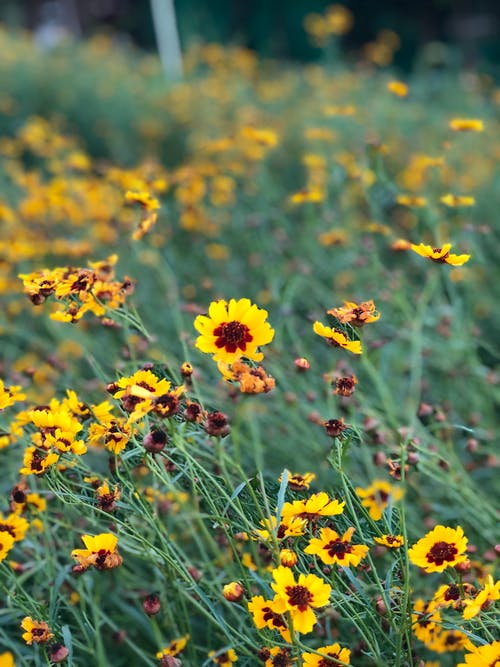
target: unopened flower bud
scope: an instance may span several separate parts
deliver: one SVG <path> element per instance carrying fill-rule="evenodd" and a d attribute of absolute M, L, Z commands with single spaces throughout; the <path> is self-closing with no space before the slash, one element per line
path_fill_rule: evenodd
<path fill-rule="evenodd" d="M 148 616 L 152 616 L 157 614 L 161 610 L 161 605 L 159 597 L 156 593 L 152 593 L 145 598 L 143 602 L 143 610 Z"/>
<path fill-rule="evenodd" d="M 227 416 L 220 411 L 216 411 L 208 414 L 205 424 L 205 430 L 209 435 L 223 437 L 227 436 L 230 432 L 230 427 L 228 423 Z"/>
<path fill-rule="evenodd" d="M 69 654 L 69 650 L 63 644 L 57 643 L 49 647 L 49 661 L 56 664 L 61 662 L 66 659 Z"/>
<path fill-rule="evenodd" d="M 454 567 L 455 571 L 462 575 L 466 574 L 470 572 L 472 566 L 470 560 L 460 563 L 456 564 Z"/>
<path fill-rule="evenodd" d="M 300 372 L 305 372 L 309 370 L 310 369 L 310 365 L 309 361 L 305 358 L 295 358 L 294 362 L 296 369 Z"/>
<path fill-rule="evenodd" d="M 381 616 L 386 616 L 388 612 L 387 606 L 385 602 L 381 596 L 377 596 L 375 600 L 375 608 L 377 613 Z"/>
<path fill-rule="evenodd" d="M 144 437 L 143 442 L 144 447 L 148 452 L 153 453 L 158 453 L 162 451 L 165 447 L 168 438 L 167 434 L 163 431 L 159 429 L 153 429 Z"/>
<path fill-rule="evenodd" d="M 280 564 L 286 567 L 292 568 L 296 564 L 298 559 L 297 554 L 293 550 L 289 549 L 282 549 L 279 554 L 280 558 Z"/>
<path fill-rule="evenodd" d="M 243 596 L 244 592 L 242 585 L 238 582 L 233 581 L 223 586 L 223 595 L 226 600 L 230 602 L 236 602 L 240 600 Z"/>

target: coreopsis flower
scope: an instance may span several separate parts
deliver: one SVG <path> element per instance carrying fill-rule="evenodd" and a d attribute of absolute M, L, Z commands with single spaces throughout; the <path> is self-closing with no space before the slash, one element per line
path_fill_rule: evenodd
<path fill-rule="evenodd" d="M 411 244 L 411 249 L 420 256 L 425 257 L 439 263 L 445 263 L 454 266 L 460 266 L 467 262 L 470 258 L 470 255 L 464 254 L 460 255 L 450 254 L 451 244 L 446 244 L 441 247 L 434 248 L 430 246 L 420 243 L 419 245 Z"/>
<path fill-rule="evenodd" d="M 350 664 L 350 650 L 346 648 L 342 648 L 338 643 L 318 648 L 317 651 L 320 655 L 306 652 L 302 654 L 303 662 L 304 667 L 333 667 L 339 664 L 339 660 L 343 663 Z"/>
<path fill-rule="evenodd" d="M 272 571 L 275 582 L 270 585 L 276 593 L 275 602 L 277 610 L 283 613 L 287 611 L 291 614 L 294 629 L 298 632 L 305 634 L 311 632 L 316 621 L 316 616 L 313 609 L 323 607 L 329 604 L 332 587 L 322 579 L 313 574 L 300 574 L 296 582 L 291 570 L 286 567 L 280 566 Z"/>
<path fill-rule="evenodd" d="M 296 205 L 308 202 L 315 203 L 319 203 L 325 200 L 325 193 L 322 189 L 318 188 L 305 188 L 290 195 L 289 200 L 290 204 Z"/>
<path fill-rule="evenodd" d="M 167 656 L 175 656 L 182 652 L 187 644 L 188 640 L 190 639 L 190 635 L 188 634 L 181 637 L 174 639 L 170 642 L 168 646 L 162 649 L 156 653 L 156 658 L 160 659 Z"/>
<path fill-rule="evenodd" d="M 354 393 L 357 382 L 357 377 L 354 375 L 349 375 L 351 376 L 342 377 L 335 379 L 335 387 L 334 394 L 339 395 L 345 397 L 349 397 Z"/>
<path fill-rule="evenodd" d="M 25 631 L 22 635 L 23 640 L 30 646 L 34 642 L 39 644 L 48 642 L 54 635 L 46 622 L 33 620 L 30 616 L 26 616 L 21 623 L 21 628 Z"/>
<path fill-rule="evenodd" d="M 465 132 L 469 131 L 474 132 L 482 132 L 484 129 L 484 125 L 483 121 L 479 119 L 459 118 L 455 118 L 449 121 L 449 125 L 450 129 L 457 132 Z"/>
<path fill-rule="evenodd" d="M 475 205 L 475 198 L 471 196 L 459 195 L 455 195 L 451 193 L 444 195 L 440 198 L 440 202 L 451 208 L 460 207 L 470 207 Z"/>
<path fill-rule="evenodd" d="M 26 397 L 22 391 L 20 386 L 14 385 L 7 388 L 4 383 L 5 382 L 0 378 L 0 411 L 8 407 L 13 405 L 17 402 L 23 401 Z"/>
<path fill-rule="evenodd" d="M 232 664 L 238 661 L 238 657 L 235 651 L 232 648 L 222 652 L 210 651 L 207 657 L 211 658 L 212 662 L 216 664 L 220 667 L 231 667 Z"/>
<path fill-rule="evenodd" d="M 264 648 L 259 651 L 259 660 L 264 661 L 264 667 L 292 667 L 295 661 L 291 656 L 290 649 L 286 648 L 273 647 L 272 649 Z"/>
<path fill-rule="evenodd" d="M 101 571 L 114 568 L 120 566 L 123 560 L 117 550 L 118 537 L 110 533 L 103 533 L 95 536 L 85 535 L 81 537 L 86 549 L 76 549 L 72 551 L 72 557 L 78 561 L 79 565 L 79 572 L 92 566 Z"/>
<path fill-rule="evenodd" d="M 122 377 L 118 381 L 108 385 L 108 390 L 116 399 L 120 399 L 124 410 L 129 413 L 129 422 L 136 422 L 151 411 L 161 417 L 167 417 L 176 414 L 179 408 L 179 398 L 184 392 L 185 388 L 183 385 L 171 391 L 171 383 L 164 378 L 159 378 L 150 370 L 141 369 L 129 377 Z"/>
<path fill-rule="evenodd" d="M 340 502 L 335 499 L 331 499 L 326 492 L 320 492 L 309 497 L 303 500 L 296 500 L 292 502 L 284 502 L 281 515 L 283 522 L 293 517 L 314 522 L 323 516 L 335 516 L 343 513 L 345 505 L 345 501 Z"/>
<path fill-rule="evenodd" d="M 439 609 L 434 601 L 425 602 L 423 599 L 417 599 L 414 604 L 412 616 L 412 631 L 418 639 L 426 644 L 434 639 L 435 635 L 440 631 L 441 623 L 441 617 Z"/>
<path fill-rule="evenodd" d="M 294 473 L 289 473 L 288 480 L 288 485 L 291 490 L 296 491 L 304 491 L 308 490 L 312 481 L 316 478 L 316 474 L 309 472 L 304 474 Z M 280 476 L 278 481 L 281 482 L 282 480 L 282 476 Z"/>
<path fill-rule="evenodd" d="M 248 611 L 252 614 L 253 620 L 257 629 L 262 629 L 266 627 L 272 630 L 278 630 L 285 641 L 290 643 L 291 639 L 285 614 L 284 614 L 281 603 L 276 604 L 274 600 L 267 600 L 262 596 L 253 596 L 248 604 Z"/>
<path fill-rule="evenodd" d="M 15 665 L 14 658 L 13 654 L 8 651 L 1 654 L 0 655 L 0 667 L 16 667 Z"/>
<path fill-rule="evenodd" d="M 333 308 L 326 311 L 329 314 L 335 317 L 343 324 L 349 324 L 355 327 L 362 327 L 367 324 L 377 321 L 380 317 L 380 313 L 377 312 L 375 304 L 373 300 L 369 300 L 369 301 L 358 304 L 354 302 L 345 301 L 343 307 Z"/>
<path fill-rule="evenodd" d="M 500 600 L 500 580 L 495 582 L 494 581 L 492 576 L 489 574 L 482 590 L 480 590 L 474 599 L 467 599 L 463 601 L 464 606 L 463 613 L 463 618 L 467 620 L 475 617 L 482 611 L 489 609 L 495 601 Z"/>
<path fill-rule="evenodd" d="M 457 664 L 457 667 L 496 667 L 500 661 L 500 641 L 493 641 L 492 643 L 472 648 L 470 653 L 464 655 L 465 662 Z"/>
<path fill-rule="evenodd" d="M 262 361 L 263 353 L 257 351 L 258 347 L 270 343 L 274 336 L 274 331 L 266 320 L 268 315 L 267 311 L 259 308 L 248 299 L 244 298 L 239 300 L 232 299 L 228 302 L 221 300 L 213 302 L 209 305 L 208 316 L 200 315 L 195 319 L 194 326 L 201 335 L 196 339 L 196 346 L 203 352 L 211 354 L 215 361 L 230 364 L 243 357 L 256 361 Z"/>
<path fill-rule="evenodd" d="M 109 485 L 105 480 L 96 490 L 97 506 L 104 511 L 109 512 L 113 511 L 116 503 L 119 499 L 121 494 L 119 489 L 116 484 L 112 490 Z"/>
<path fill-rule="evenodd" d="M 391 243 L 391 249 L 395 251 L 406 251 L 411 249 L 411 242 L 405 239 L 400 238 L 395 240 Z"/>
<path fill-rule="evenodd" d="M 29 523 L 25 518 L 20 516 L 16 513 L 11 513 L 5 519 L 2 513 L 0 516 L 0 536 L 4 533 L 8 533 L 13 537 L 14 541 L 22 541 L 29 527 Z"/>
<path fill-rule="evenodd" d="M 125 201 L 129 204 L 138 204 L 142 210 L 142 216 L 136 229 L 132 235 L 132 240 L 138 240 L 144 237 L 152 228 L 156 224 L 158 217 L 157 211 L 160 207 L 159 201 L 147 192 L 137 192 L 127 191 L 125 195 Z"/>
<path fill-rule="evenodd" d="M 112 453 L 117 454 L 124 450 L 132 434 L 132 429 L 125 418 L 115 418 L 111 416 L 107 418 L 103 416 L 103 421 L 90 424 L 88 430 L 89 444 L 96 446 L 103 446 Z"/>
<path fill-rule="evenodd" d="M 227 380 L 231 381 L 235 381 L 239 383 L 240 392 L 250 394 L 269 393 L 275 386 L 275 380 L 265 372 L 264 367 L 253 367 L 245 363 L 240 359 L 236 359 L 229 368 L 227 364 L 218 363 L 218 368 Z"/>
<path fill-rule="evenodd" d="M 407 84 L 401 81 L 394 80 L 387 83 L 387 87 L 388 91 L 399 97 L 404 98 L 408 96 L 409 89 Z"/>
<path fill-rule="evenodd" d="M 355 492 L 361 500 L 361 504 L 368 509 L 370 517 L 375 521 L 380 519 L 384 511 L 389 505 L 390 497 L 395 502 L 401 498 L 403 494 L 401 489 L 385 481 L 376 479 L 368 488 L 356 487 Z"/>
<path fill-rule="evenodd" d="M 462 609 L 466 600 L 472 600 L 476 591 L 475 587 L 471 584 L 467 582 L 463 582 L 461 587 L 457 584 L 453 583 L 449 584 L 445 584 L 439 587 L 432 598 L 437 607 L 452 607 L 458 610 Z"/>
<path fill-rule="evenodd" d="M 1 531 L 0 534 L 0 563 L 5 559 L 12 548 L 15 542 L 14 538 L 11 534 L 7 532 Z"/>
<path fill-rule="evenodd" d="M 374 537 L 375 543 L 386 547 L 391 549 L 395 549 L 403 546 L 404 542 L 404 536 L 400 535 L 385 534 L 380 537 Z"/>
<path fill-rule="evenodd" d="M 441 572 L 448 567 L 452 567 L 458 564 L 466 562 L 468 559 L 465 553 L 467 545 L 467 539 L 464 534 L 463 529 L 459 526 L 455 529 L 441 525 L 437 525 L 413 546 L 408 552 L 410 560 L 413 564 L 424 569 L 428 573 L 437 572 Z"/>
<path fill-rule="evenodd" d="M 262 519 L 260 522 L 264 529 L 255 529 L 254 532 L 257 537 L 265 541 L 269 540 L 271 536 L 271 531 L 275 532 L 276 538 L 280 540 L 286 537 L 296 537 L 304 534 L 306 525 L 306 520 L 295 516 L 282 516 L 282 520 L 279 526 L 276 525 L 277 521 L 275 516 L 272 516 L 271 519 Z"/>
<path fill-rule="evenodd" d="M 26 448 L 23 458 L 23 467 L 19 469 L 20 474 L 29 475 L 34 474 L 39 475 L 45 473 L 48 468 L 56 463 L 59 459 L 59 455 L 54 452 L 49 452 L 41 450 L 34 446 Z"/>
<path fill-rule="evenodd" d="M 440 653 L 445 653 L 458 651 L 474 648 L 466 633 L 456 630 L 448 630 L 440 628 L 434 634 L 429 641 L 425 642 L 426 646 L 431 650 Z"/>
<path fill-rule="evenodd" d="M 325 564 L 329 565 L 334 563 L 343 567 L 357 566 L 363 558 L 368 554 L 369 547 L 365 545 L 355 545 L 351 544 L 351 539 L 354 532 L 354 527 L 349 527 L 341 537 L 336 531 L 327 527 L 321 529 L 319 538 L 312 538 L 308 546 L 304 549 L 304 553 L 317 555 Z"/>
<path fill-rule="evenodd" d="M 324 427 L 327 435 L 333 438 L 337 438 L 341 436 L 344 432 L 350 428 L 350 424 L 345 424 L 343 418 L 337 419 L 332 418 L 323 422 L 322 424 Z"/>
<path fill-rule="evenodd" d="M 334 347 L 339 347 L 347 350 L 355 354 L 361 354 L 362 350 L 361 341 L 351 341 L 341 330 L 323 325 L 320 321 L 316 321 L 313 326 L 314 333 L 324 338 L 328 344 Z"/>
<path fill-rule="evenodd" d="M 409 207 L 420 208 L 426 206 L 427 200 L 423 197 L 415 195 L 407 194 L 398 194 L 396 198 L 396 202 L 401 205 Z"/>

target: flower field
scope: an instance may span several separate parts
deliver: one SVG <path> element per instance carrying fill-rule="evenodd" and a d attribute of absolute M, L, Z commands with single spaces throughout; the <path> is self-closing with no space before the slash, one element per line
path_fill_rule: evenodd
<path fill-rule="evenodd" d="M 186 51 L 184 79 L 167 86 L 158 60 L 102 37 L 40 53 L 29 35 L 0 33 L 0 355 L 0 667 L 64 664 L 69 667 L 220 666 L 491 667 L 500 663 L 498 580 L 496 413 L 500 394 L 498 370 L 498 175 L 500 90 L 489 75 L 423 66 L 404 80 L 382 61 L 398 37 L 386 31 L 364 56 L 345 64 L 333 54 L 315 65 L 290 65 L 263 60 L 246 49 L 209 44 Z M 315 19 L 306 27 L 316 39 L 325 39 L 325 25 Z M 345 16 L 330 14 L 331 33 L 340 34 Z"/>

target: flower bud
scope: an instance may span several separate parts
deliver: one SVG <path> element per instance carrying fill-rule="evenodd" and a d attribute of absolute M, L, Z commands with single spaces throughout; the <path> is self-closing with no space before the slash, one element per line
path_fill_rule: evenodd
<path fill-rule="evenodd" d="M 298 559 L 297 554 L 293 550 L 289 549 L 282 549 L 279 554 L 280 558 L 280 564 L 286 567 L 292 567 L 296 564 Z"/>
<path fill-rule="evenodd" d="M 244 592 L 242 585 L 238 582 L 233 581 L 223 586 L 223 595 L 226 600 L 230 602 L 236 602 L 240 600 L 243 596 Z"/>
<path fill-rule="evenodd" d="M 63 644 L 57 643 L 49 647 L 49 658 L 50 662 L 55 663 L 59 663 L 66 659 L 69 654 L 69 650 Z"/>
<path fill-rule="evenodd" d="M 161 610 L 161 605 L 159 597 L 156 593 L 152 593 L 145 598 L 143 602 L 143 610 L 148 616 L 152 616 L 157 614 Z"/>

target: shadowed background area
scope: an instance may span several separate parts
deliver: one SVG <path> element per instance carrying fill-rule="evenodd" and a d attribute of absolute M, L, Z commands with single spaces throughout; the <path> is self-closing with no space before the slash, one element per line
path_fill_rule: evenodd
<path fill-rule="evenodd" d="M 394 65 L 406 69 L 410 68 L 419 54 L 439 65 L 474 66 L 496 65 L 500 64 L 499 13 L 497 0 L 425 0 L 421 2 L 390 0 L 375 3 L 368 0 L 348 0 L 344 4 L 355 16 L 353 27 L 342 38 L 342 46 L 345 53 L 355 52 L 374 41 L 381 30 L 393 30 L 400 36 L 401 43 L 394 56 Z M 256 50 L 261 56 L 313 62 L 321 57 L 321 50 L 311 42 L 302 25 L 307 14 L 322 13 L 330 3 L 326 0 L 204 0 L 176 0 L 175 7 L 183 48 L 195 40 L 225 43 L 235 42 Z M 6 0 L 0 5 L 0 20 L 10 26 L 24 27 L 38 31 L 46 41 L 54 40 L 61 29 L 79 36 L 88 36 L 102 30 L 120 33 L 123 37 L 146 49 L 155 49 L 155 35 L 150 0 Z"/>

